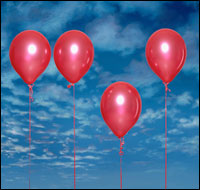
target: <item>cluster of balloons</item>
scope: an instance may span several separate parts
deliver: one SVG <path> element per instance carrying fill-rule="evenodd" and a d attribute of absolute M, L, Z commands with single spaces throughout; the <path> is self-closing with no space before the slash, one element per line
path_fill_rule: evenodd
<path fill-rule="evenodd" d="M 32 90 L 33 84 L 36 80 L 44 71 L 47 67 L 49 63 L 51 56 L 51 49 L 48 41 L 41 33 L 31 30 L 21 32 L 15 37 L 11 44 L 9 54 L 11 63 L 16 72 L 20 75 L 24 82 L 28 84 L 29 90 L 29 147 L 31 142 L 31 114 L 30 103 L 32 99 Z M 78 82 L 87 72 L 91 66 L 94 58 L 94 50 L 93 45 L 91 41 L 86 34 L 80 31 L 75 30 L 71 30 L 61 35 L 57 41 L 54 48 L 54 57 L 55 63 L 58 69 L 65 79 L 71 83 L 68 87 Z M 74 188 L 76 187 L 75 184 L 75 100 L 74 103 Z M 29 176 L 29 189 L 30 187 L 30 174 Z M 75 87 L 74 89 L 74 101 L 75 99 Z M 29 159 L 30 157 L 30 148 L 29 150 Z"/>
<path fill-rule="evenodd" d="M 109 127 L 116 136 L 121 139 L 134 125 L 137 121 L 140 115 L 142 105 L 140 96 L 138 92 L 131 84 L 124 82 L 117 82 L 110 85 L 104 92 L 101 99 L 100 109 L 104 120 Z M 9 53 L 11 64 L 15 70 L 28 85 L 33 84 L 36 80 L 44 71 L 48 65 L 51 57 L 51 49 L 48 40 L 39 32 L 31 30 L 27 30 L 20 33 L 14 38 L 11 44 Z M 162 80 L 166 87 L 175 77 L 179 73 L 183 66 L 186 58 L 186 47 L 183 39 L 178 33 L 170 29 L 161 29 L 152 34 L 152 35 L 149 39 L 146 46 L 146 58 L 150 67 L 155 73 Z M 87 72 L 90 68 L 92 64 L 94 56 L 94 50 L 92 42 L 87 35 L 80 31 L 72 30 L 61 35 L 57 41 L 54 48 L 54 58 L 56 66 L 65 79 L 73 85 L 79 81 Z"/>
<path fill-rule="evenodd" d="M 141 110 L 141 99 L 136 89 L 128 83 L 122 82 L 116 82 L 108 87 L 103 94 L 101 101 L 101 113 L 106 123 L 117 137 L 123 137 L 138 120 Z M 22 32 L 15 37 L 11 44 L 9 53 L 12 66 L 15 70 L 27 84 L 33 84 L 36 80 L 45 70 L 49 63 L 51 55 L 51 49 L 48 40 L 39 32 L 31 30 L 27 30 Z M 149 39 L 146 46 L 146 55 L 147 61 L 150 67 L 160 78 L 165 84 L 169 84 L 175 77 L 183 67 L 186 57 L 186 47 L 183 39 L 178 33 L 170 29 L 161 29 L 152 34 L 152 35 Z M 61 35 L 57 41 L 54 48 L 54 57 L 55 63 L 60 73 L 64 76 L 66 80 L 73 84 L 78 82 L 87 72 L 91 66 L 94 58 L 94 50 L 92 42 L 87 35 L 80 31 L 72 30 Z"/>
<path fill-rule="evenodd" d="M 173 30 L 169 29 L 161 29 L 152 34 L 147 43 L 146 48 L 146 58 L 148 63 L 150 67 L 155 73 L 163 82 L 165 86 L 165 190 L 167 187 L 167 97 L 168 85 L 175 77 L 179 73 L 183 66 L 185 62 L 186 56 L 186 49 L 185 42 L 179 34 Z M 140 115 L 141 111 L 141 102 L 140 95 L 134 87 L 128 83 L 122 82 L 116 82 L 108 87 L 103 94 L 101 100 L 101 112 L 105 122 L 116 136 L 120 139 L 120 150 L 119 154 L 123 155 L 122 149 L 124 136 L 134 125 L 137 121 Z M 121 178 L 121 190 L 122 188 L 122 177 Z M 121 157 L 120 159 L 120 165 L 121 163 Z M 121 168 L 120 170 L 121 174 L 122 175 Z"/>
<path fill-rule="evenodd" d="M 40 33 L 36 31 L 31 30 L 27 30 L 22 32 L 15 37 L 12 42 L 10 48 L 9 54 L 11 63 L 16 72 L 21 76 L 25 83 L 29 84 L 33 84 L 36 80 L 44 71 L 48 65 L 50 60 L 51 54 L 51 49 L 48 40 Z M 94 55 L 94 49 L 91 41 L 86 34 L 80 31 L 74 30 L 65 33 L 60 36 L 55 45 L 54 52 L 54 57 L 55 63 L 58 69 L 63 76 L 71 83 L 77 83 L 87 72 L 91 66 L 93 61 Z"/>
<path fill-rule="evenodd" d="M 120 138 L 124 136 L 134 125 L 137 121 L 139 117 L 141 110 L 141 100 L 139 94 L 135 88 L 129 84 L 124 82 L 116 82 L 108 87 L 105 91 L 102 97 L 101 102 L 101 112 L 104 119 L 106 123 L 116 136 Z M 151 69 L 156 73 L 166 86 L 171 82 L 180 71 L 185 63 L 186 55 L 186 48 L 185 43 L 182 37 L 178 33 L 173 30 L 169 29 L 161 29 L 152 34 L 152 35 L 149 39 L 146 46 L 146 55 L 147 61 Z"/>

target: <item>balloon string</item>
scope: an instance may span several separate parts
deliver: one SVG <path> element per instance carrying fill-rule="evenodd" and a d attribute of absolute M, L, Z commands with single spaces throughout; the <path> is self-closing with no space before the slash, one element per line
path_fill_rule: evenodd
<path fill-rule="evenodd" d="M 122 157 L 124 153 L 122 150 L 123 149 L 124 141 L 124 137 L 121 137 L 120 140 L 120 153 L 119 151 L 120 159 L 120 186 L 122 190 Z"/>
<path fill-rule="evenodd" d="M 67 88 L 72 88 L 70 87 L 75 85 L 72 83 L 68 85 L 67 84 Z"/>
<path fill-rule="evenodd" d="M 76 189 L 76 162 L 75 159 L 76 161 L 75 156 L 76 156 L 75 153 L 75 86 L 73 83 L 73 95 L 74 109 L 74 189 Z"/>
<path fill-rule="evenodd" d="M 171 91 L 168 87 L 168 83 L 165 83 L 163 82 L 165 86 L 165 189 L 167 189 L 167 91 L 171 92 Z"/>
<path fill-rule="evenodd" d="M 73 97 L 74 111 L 73 119 L 74 121 L 74 189 L 76 189 L 76 163 L 75 159 L 76 161 L 75 157 L 76 159 L 75 150 L 75 85 L 72 83 L 70 84 L 66 87 L 71 88 L 72 85 L 73 87 Z"/>
<path fill-rule="evenodd" d="M 168 88 L 168 84 L 170 83 L 167 83 L 163 82 L 163 84 L 165 85 L 165 89 L 166 93 L 167 91 L 171 92 L 172 91 Z"/>
<path fill-rule="evenodd" d="M 122 190 L 122 156 L 120 156 L 120 184 L 121 190 Z"/>
<path fill-rule="evenodd" d="M 32 85 L 28 85 L 29 89 L 29 190 L 30 188 L 30 182 L 31 168 L 31 159 L 30 155 L 31 151 L 31 102 L 33 102 L 33 96 L 32 98 L 33 93 L 33 89 L 32 89 L 34 85 L 33 83 Z"/>

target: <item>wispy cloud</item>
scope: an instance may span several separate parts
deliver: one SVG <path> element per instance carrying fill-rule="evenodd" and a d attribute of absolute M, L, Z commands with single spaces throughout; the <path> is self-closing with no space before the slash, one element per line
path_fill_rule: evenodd
<path fill-rule="evenodd" d="M 174 128 L 176 129 L 172 129 L 168 131 L 168 134 L 177 135 L 183 134 L 183 131 L 179 130 L 181 129 Z"/>
<path fill-rule="evenodd" d="M 162 109 L 156 110 L 156 111 L 150 108 L 146 109 L 145 111 L 140 117 L 138 121 L 135 126 L 137 126 L 143 128 L 144 128 L 144 124 L 147 123 L 152 123 L 157 121 L 155 120 L 158 120 L 164 117 L 164 109 Z"/>
<path fill-rule="evenodd" d="M 188 22 L 182 27 L 177 30 L 180 31 L 184 31 L 183 38 L 186 44 L 187 50 L 187 55 L 186 62 L 183 68 L 183 71 L 186 73 L 194 73 L 198 74 L 199 72 L 199 33 L 199 13 L 197 10 L 196 12 L 191 14 L 189 18 L 189 22 Z"/>
<path fill-rule="evenodd" d="M 27 153 L 29 151 L 29 147 L 27 147 L 17 144 L 13 142 L 9 139 L 5 141 L 1 144 L 2 150 L 1 148 L 1 152 L 5 155 L 7 155 L 7 156 L 12 158 L 14 155 L 19 154 L 17 155 L 22 155 L 23 153 Z M 35 147 L 33 144 L 31 148 L 33 151 L 35 148 Z"/>
<path fill-rule="evenodd" d="M 50 155 L 46 154 L 38 155 L 32 154 L 31 157 L 32 160 L 50 160 L 58 158 L 57 157 L 56 155 Z"/>
<path fill-rule="evenodd" d="M 132 23 L 122 28 L 116 17 L 112 16 L 106 16 L 108 17 L 99 18 L 95 20 L 88 24 L 86 28 L 88 32 L 90 35 L 95 47 L 98 49 L 108 51 L 117 51 L 125 55 L 132 53 L 135 50 L 144 46 L 145 41 L 146 37 L 145 35 L 138 24 Z"/>
<path fill-rule="evenodd" d="M 198 108 L 199 106 L 199 99 L 197 99 L 194 101 L 193 108 Z"/>
<path fill-rule="evenodd" d="M 177 152 L 185 153 L 190 155 L 194 155 L 198 153 L 199 149 L 199 136 L 195 135 L 197 136 L 187 137 L 182 137 L 178 139 L 180 140 L 175 140 L 175 139 L 171 137 L 167 137 L 167 149 L 168 153 Z M 165 148 L 165 136 L 164 134 L 162 135 L 156 135 L 153 137 L 146 140 L 146 143 L 152 143 L 152 141 L 156 141 L 160 143 L 160 148 L 163 149 Z M 152 157 L 153 156 L 153 152 L 151 152 Z M 158 153 L 158 154 L 160 153 L 155 151 L 156 154 Z"/>
<path fill-rule="evenodd" d="M 199 116 L 191 116 L 188 118 L 180 118 L 178 119 L 179 123 L 178 126 L 182 128 L 192 128 L 200 126 L 199 125 Z"/>
<path fill-rule="evenodd" d="M 159 82 L 161 80 L 153 73 L 143 57 L 143 61 L 139 62 L 140 61 L 132 60 L 131 62 L 128 66 L 124 68 L 124 72 L 120 74 L 116 74 L 106 71 L 101 72 L 99 75 L 99 82 L 98 87 L 106 87 L 113 83 L 113 82 L 122 81 L 128 82 L 138 89 L 140 94 L 141 94 L 141 98 L 150 98 L 152 97 L 158 92 L 159 88 L 158 86 L 153 86 L 154 84 Z"/>
<path fill-rule="evenodd" d="M 57 161 L 56 162 L 52 162 L 47 165 L 52 166 L 67 168 L 74 168 L 74 162 L 71 162 L 67 161 L 69 162 Z M 80 162 L 76 164 L 76 168 L 84 168 L 83 164 L 82 166 L 81 163 Z"/>
<path fill-rule="evenodd" d="M 7 134 L 14 135 L 24 136 L 24 134 L 21 128 L 16 126 L 14 127 L 8 127 L 5 131 Z"/>
<path fill-rule="evenodd" d="M 3 100 L 8 102 L 12 104 L 12 105 L 19 106 L 23 106 L 28 105 L 28 102 L 22 101 L 20 98 L 12 96 L 7 95 L 9 96 L 3 96 L 2 98 Z"/>
<path fill-rule="evenodd" d="M 98 160 L 102 158 L 98 156 L 88 155 L 84 156 L 76 155 L 76 159 L 77 161 L 84 160 Z M 74 161 L 74 156 L 64 156 L 62 157 L 67 158 L 71 160 L 72 161 Z"/>
<path fill-rule="evenodd" d="M 188 154 L 193 155 L 198 154 L 199 150 L 199 136 L 195 136 L 191 137 L 182 137 L 180 141 L 178 142 L 172 142 L 168 144 L 168 152 L 177 152 L 177 151 Z"/>
<path fill-rule="evenodd" d="M 138 1 L 132 2 L 124 2 L 120 1 L 122 2 L 115 2 L 116 5 L 117 3 L 120 7 L 120 11 L 123 13 L 131 13 L 138 12 L 143 16 L 149 16 L 153 19 L 160 14 L 160 10 L 161 11 L 163 7 L 161 6 L 165 3 L 163 2 L 155 2 L 157 1 L 151 2 L 145 1 L 145 4 L 143 1 L 142 3 Z"/>
<path fill-rule="evenodd" d="M 76 130 L 76 136 L 83 139 L 91 139 L 92 138 L 91 135 L 85 134 L 83 131 L 85 130 L 83 128 L 79 128 L 77 129 Z M 69 129 L 71 130 L 68 130 L 62 133 L 62 135 L 67 137 L 75 135 L 74 134 L 74 129 Z"/>
<path fill-rule="evenodd" d="M 53 119 L 51 115 L 47 112 L 42 110 L 43 111 L 38 111 L 36 112 L 32 111 L 32 115 L 36 117 L 38 120 L 43 121 L 48 121 Z"/>
<path fill-rule="evenodd" d="M 192 103 L 193 99 L 189 92 L 185 92 L 182 94 L 177 96 L 176 99 L 176 103 L 179 105 L 184 105 L 182 106 L 187 105 L 191 103 Z"/>

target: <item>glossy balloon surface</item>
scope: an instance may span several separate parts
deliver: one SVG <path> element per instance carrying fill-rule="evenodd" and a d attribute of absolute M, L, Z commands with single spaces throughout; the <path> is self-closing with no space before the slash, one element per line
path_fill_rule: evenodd
<path fill-rule="evenodd" d="M 133 86 L 128 83 L 124 82 L 116 82 L 109 86 L 104 92 L 101 99 L 101 105 L 100 103 L 101 111 L 104 120 L 109 127 L 118 138 L 123 137 L 134 125 L 137 121 L 140 115 L 142 105 L 140 96 L 138 92 Z"/>
<path fill-rule="evenodd" d="M 152 34 L 147 43 L 146 48 L 146 58 L 148 63 L 151 68 L 160 78 L 163 82 L 167 83 L 171 82 L 180 71 L 182 68 L 185 62 L 186 58 L 186 47 L 185 43 L 183 39 L 176 31 L 169 29 L 161 29 Z"/>
<path fill-rule="evenodd" d="M 93 45 L 91 41 L 87 35 L 80 31 L 75 30 L 71 30 L 71 31 L 66 32 L 60 36 L 55 45 L 54 50 L 54 57 L 55 63 L 57 67 L 60 72 L 65 78 L 68 81 L 73 84 L 79 81 L 87 72 L 91 66 L 93 61 L 94 55 L 94 50 Z"/>
<path fill-rule="evenodd" d="M 36 31 L 31 30 L 27 30 L 20 33 L 14 38 L 10 46 L 9 54 L 11 63 L 16 72 L 21 76 L 25 83 L 30 84 L 34 83 L 35 81 L 46 68 L 48 66 L 51 56 L 51 49 L 48 40 L 40 33 Z"/>

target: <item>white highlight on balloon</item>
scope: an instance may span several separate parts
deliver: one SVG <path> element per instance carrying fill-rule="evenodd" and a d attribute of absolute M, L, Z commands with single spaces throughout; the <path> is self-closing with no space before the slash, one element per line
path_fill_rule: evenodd
<path fill-rule="evenodd" d="M 124 102 L 124 97 L 122 95 L 118 95 L 116 99 L 118 105 L 122 105 Z"/>
<path fill-rule="evenodd" d="M 167 53 L 169 50 L 169 46 L 165 41 L 163 44 L 162 42 L 161 48 L 162 52 Z"/>
<path fill-rule="evenodd" d="M 35 54 L 37 49 L 35 45 L 34 44 L 30 44 L 28 47 L 28 52 L 31 54 Z"/>
<path fill-rule="evenodd" d="M 76 54 L 78 51 L 78 46 L 75 44 L 74 43 L 71 47 L 71 50 L 72 54 Z"/>

